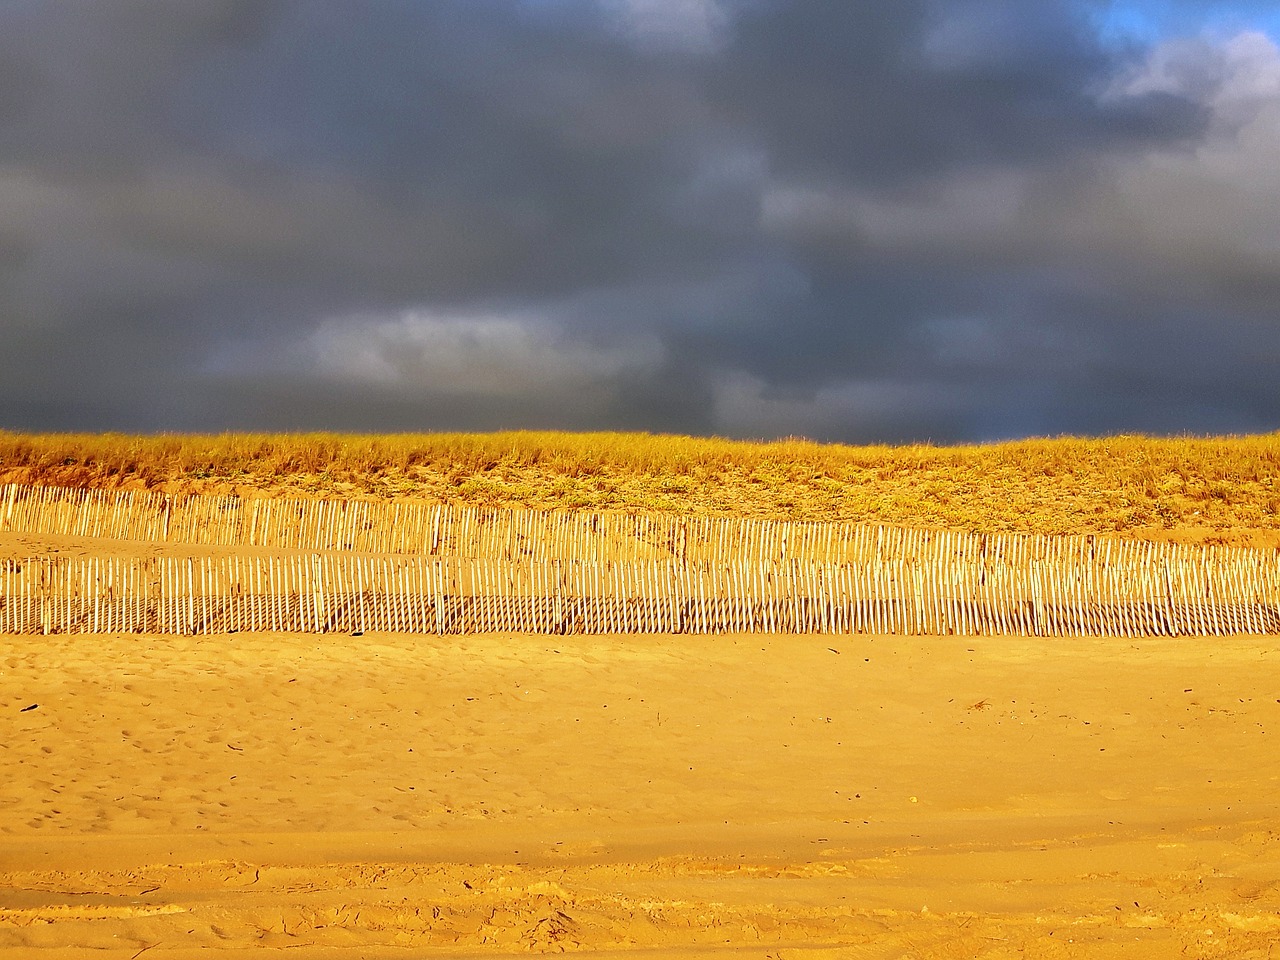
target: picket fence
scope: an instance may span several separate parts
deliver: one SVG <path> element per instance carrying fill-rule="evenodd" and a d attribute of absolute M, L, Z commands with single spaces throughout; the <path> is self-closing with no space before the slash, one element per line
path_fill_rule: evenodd
<path fill-rule="evenodd" d="M 1084 635 L 1204 635 L 1280 633 L 1280 555 L 1274 551 L 1185 546 L 1100 538 L 963 533 L 855 525 L 491 510 L 416 504 L 256 500 L 10 486 L 0 489 L 0 530 L 190 544 L 272 547 L 293 553 L 248 552 L 219 557 L 85 558 L 46 557 L 0 560 L 0 633 L 135 632 L 183 634 L 240 631 L 457 633 L 491 631 L 546 633 L 712 632 Z"/>
<path fill-rule="evenodd" d="M 453 560 L 315 555 L 208 558 L 97 558 L 0 561 L 0 633 L 132 632 L 188 634 L 242 631 L 453 633 L 512 631 L 535 633 L 717 633 L 721 632 L 927 634 L 1113 635 L 1117 636 L 1267 634 L 1280 631 L 1274 569 L 1242 564 L 1230 585 L 1208 564 L 1175 569 L 1162 564 L 1079 565 L 1069 571 L 1042 563 L 926 564 L 908 557 L 868 564 L 728 562 L 724 563 Z"/>

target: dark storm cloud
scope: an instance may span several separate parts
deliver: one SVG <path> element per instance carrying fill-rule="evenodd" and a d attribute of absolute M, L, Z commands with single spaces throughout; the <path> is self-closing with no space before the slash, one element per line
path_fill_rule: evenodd
<path fill-rule="evenodd" d="M 1195 133 L 1199 125 L 1197 105 L 1176 97 L 1151 97 L 1104 105 L 1098 104 L 1095 88 L 1115 65 L 1087 32 L 1087 20 L 1064 3 L 1043 3 L 1033 11 L 1017 0 L 906 0 L 869 12 L 860 4 L 821 2 L 772 4 L 740 21 L 734 51 L 726 66 L 726 100 L 763 139 L 777 170 L 878 186 L 899 184 L 960 166 L 1057 161 L 1066 153 L 1161 142 Z"/>
<path fill-rule="evenodd" d="M 865 440 L 972 439 L 1045 432 L 1260 430 L 1276 425 L 1280 391 L 1266 374 L 1280 356 L 1273 144 L 1280 135 L 1280 56 L 1262 35 L 1123 45 L 1098 39 L 1094 3 L 913 0 L 873 5 L 821 0 L 394 0 L 359 5 L 297 0 L 104 0 L 50 4 L 28 0 L 0 8 L 0 427 L 43 429 L 139 429 L 608 427 Z"/>

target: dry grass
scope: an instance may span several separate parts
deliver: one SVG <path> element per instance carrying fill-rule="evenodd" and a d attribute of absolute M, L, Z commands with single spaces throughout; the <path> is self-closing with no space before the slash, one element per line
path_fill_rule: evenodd
<path fill-rule="evenodd" d="M 0 432 L 0 480 L 75 486 L 123 486 L 185 491 L 423 499 L 460 504 L 672 512 L 776 518 L 881 522 L 977 530 L 1051 533 L 1197 531 L 1202 538 L 1239 541 L 1241 531 L 1280 531 L 1280 434 L 1248 437 L 1041 439 L 977 446 L 852 447 L 795 440 L 761 443 L 638 434 L 519 433 L 400 435 L 224 435 L 214 436 L 30 435 Z"/>

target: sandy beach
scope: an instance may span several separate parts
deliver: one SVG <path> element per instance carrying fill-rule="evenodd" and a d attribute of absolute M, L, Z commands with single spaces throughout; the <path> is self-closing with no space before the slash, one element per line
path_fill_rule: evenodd
<path fill-rule="evenodd" d="M 1280 0 L 383 0 L 0 0 L 0 960 L 478 960 L 565 953 L 596 960 L 1280 960 Z"/>
<path fill-rule="evenodd" d="M 1276 638 L 1147 641 L 799 636 L 433 637 L 236 634 L 201 638 L 110 635 L 0 638 L 0 957 L 427 957 L 570 950 L 651 957 L 1270 957 L 1280 937 L 1280 770 L 1275 763 L 1280 717 Z"/>

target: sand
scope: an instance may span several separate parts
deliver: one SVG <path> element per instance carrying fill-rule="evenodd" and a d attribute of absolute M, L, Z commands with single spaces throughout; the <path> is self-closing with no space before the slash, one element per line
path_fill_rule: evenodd
<path fill-rule="evenodd" d="M 0 637 L 0 958 L 418 958 L 569 950 L 608 956 L 778 958 L 1280 957 L 1280 639 L 1142 640 L 794 636 L 456 637 L 233 635 L 200 638 L 116 636 Z"/>

